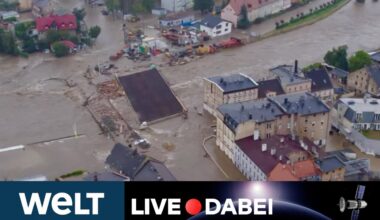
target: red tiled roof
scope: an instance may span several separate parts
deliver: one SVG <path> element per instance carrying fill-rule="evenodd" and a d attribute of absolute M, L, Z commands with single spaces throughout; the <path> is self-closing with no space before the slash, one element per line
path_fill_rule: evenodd
<path fill-rule="evenodd" d="M 77 28 L 77 21 L 75 16 L 70 14 L 65 14 L 67 15 L 57 16 L 53 15 L 45 17 L 36 18 L 35 23 L 36 21 L 36 29 L 41 32 L 49 30 L 53 24 L 55 24 L 58 30 L 76 30 Z"/>
<path fill-rule="evenodd" d="M 64 45 L 71 49 L 75 48 L 76 46 L 72 41 L 66 40 L 62 40 L 64 41 L 61 41 Z"/>
<path fill-rule="evenodd" d="M 275 135 L 270 137 L 269 139 L 261 140 L 253 140 L 252 136 L 236 141 L 237 146 L 267 175 L 275 168 L 278 163 L 286 164 L 288 159 L 287 156 L 294 152 L 306 152 L 306 150 L 302 148 L 300 142 L 292 139 L 290 136 Z M 267 150 L 263 152 L 262 149 L 262 144 L 267 144 Z M 271 155 L 271 149 L 276 148 L 275 155 Z M 308 145 L 309 149 L 315 146 L 313 143 L 312 145 Z M 283 137 L 283 143 L 280 142 Z M 304 138 L 304 143 L 306 143 L 305 140 Z M 280 161 L 280 156 L 282 157 Z"/>
<path fill-rule="evenodd" d="M 240 14 L 241 9 L 244 4 L 247 6 L 247 10 L 250 11 L 254 10 L 277 1 L 279 0 L 231 0 L 229 4 L 237 14 Z"/>
<path fill-rule="evenodd" d="M 310 160 L 301 161 L 296 163 L 292 166 L 288 164 L 280 164 L 280 163 L 273 169 L 268 178 L 269 181 L 298 181 L 302 180 L 307 177 L 316 176 L 320 174 L 320 173 L 318 169 L 314 163 L 313 160 L 309 159 Z"/>

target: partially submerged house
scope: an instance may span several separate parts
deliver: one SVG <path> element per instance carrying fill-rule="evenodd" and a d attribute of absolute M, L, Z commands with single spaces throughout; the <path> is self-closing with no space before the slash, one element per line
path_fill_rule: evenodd
<path fill-rule="evenodd" d="M 191 23 L 191 22 L 195 21 L 195 17 L 193 12 L 189 11 L 187 12 L 182 12 L 169 14 L 162 18 L 160 18 L 159 22 L 160 26 L 164 27 L 168 27 L 179 26 L 185 24 Z"/>
<path fill-rule="evenodd" d="M 36 26 L 36 30 L 40 33 L 40 37 L 49 30 L 63 30 L 75 33 L 78 27 L 77 20 L 75 16 L 76 15 L 68 14 L 67 14 L 59 16 L 60 15 L 53 15 L 42 17 L 36 18 L 35 20 Z"/>
<path fill-rule="evenodd" d="M 236 28 L 241 15 L 241 10 L 243 6 L 246 7 L 248 14 L 248 21 L 252 22 L 259 18 L 274 14 L 291 7 L 291 0 L 235 0 L 231 0 L 227 6 L 223 9 L 221 15 L 223 19 L 231 22 Z"/>
<path fill-rule="evenodd" d="M 123 175 L 127 177 L 132 181 L 175 181 L 176 179 L 173 175 L 163 163 L 159 161 L 149 157 L 143 155 L 138 153 L 137 149 L 133 149 L 128 147 L 121 144 L 116 144 L 112 150 L 110 155 L 106 158 L 106 164 L 108 164 L 112 170 Z"/>
<path fill-rule="evenodd" d="M 218 16 L 211 15 L 207 15 L 201 20 L 200 25 L 200 30 L 205 32 L 210 36 L 212 37 L 216 37 L 226 35 L 231 33 L 232 29 L 232 23 L 228 21 L 222 19 Z"/>

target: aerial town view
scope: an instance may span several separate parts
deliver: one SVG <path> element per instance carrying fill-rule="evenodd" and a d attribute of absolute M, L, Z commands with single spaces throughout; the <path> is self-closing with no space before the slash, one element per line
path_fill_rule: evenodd
<path fill-rule="evenodd" d="M 380 3 L 376 0 L 0 0 L 0 181 L 177 181 L 363 181 L 380 180 Z"/>

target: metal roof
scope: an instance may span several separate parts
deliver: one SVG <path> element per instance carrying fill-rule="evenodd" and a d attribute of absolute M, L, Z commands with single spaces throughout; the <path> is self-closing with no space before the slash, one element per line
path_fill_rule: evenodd
<path fill-rule="evenodd" d="M 269 98 L 271 100 L 273 100 L 276 104 L 280 106 L 283 111 L 289 114 L 310 115 L 310 114 L 325 113 L 329 112 L 329 108 L 318 98 L 306 92 L 301 92 L 299 93 L 294 93 L 281 95 Z"/>
<path fill-rule="evenodd" d="M 332 84 L 329 76 L 325 68 L 320 68 L 318 69 L 314 69 L 306 73 L 305 72 L 305 77 L 310 79 L 312 80 L 311 91 L 313 92 L 317 91 L 333 89 L 333 85 Z"/>
<path fill-rule="evenodd" d="M 331 155 L 331 156 L 326 157 L 322 159 L 317 160 L 316 163 L 319 167 L 322 172 L 330 172 L 337 169 L 345 167 L 344 163 L 336 156 L 335 155 Z"/>
<path fill-rule="evenodd" d="M 220 16 L 209 15 L 211 14 L 207 15 L 201 20 L 200 25 L 205 26 L 210 28 L 214 28 L 215 27 L 224 21 L 224 20 L 219 17 Z"/>
<path fill-rule="evenodd" d="M 220 87 L 221 89 L 224 93 L 228 93 L 247 90 L 250 89 L 257 88 L 258 84 L 251 78 L 241 73 L 237 74 L 232 74 L 225 76 L 216 76 L 207 78 L 207 79 Z"/>

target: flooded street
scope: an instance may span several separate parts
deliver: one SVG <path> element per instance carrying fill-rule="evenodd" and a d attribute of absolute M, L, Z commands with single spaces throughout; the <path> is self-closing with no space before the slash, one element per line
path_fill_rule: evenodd
<path fill-rule="evenodd" d="M 298 58 L 302 67 L 321 60 L 328 49 L 342 45 L 348 45 L 350 54 L 359 49 L 369 50 L 380 48 L 380 2 L 367 1 L 362 5 L 352 1 L 343 8 L 328 18 L 307 27 L 238 48 L 207 56 L 185 65 L 172 67 L 164 66 L 159 69 L 171 86 L 175 93 L 189 110 L 189 119 L 176 118 L 154 125 L 152 129 L 141 133 L 153 143 L 157 152 L 163 155 L 165 163 L 179 180 L 222 180 L 226 178 L 209 159 L 203 157 L 204 151 L 201 145 L 204 138 L 213 133 L 210 123 L 206 117 L 197 114 L 202 107 L 202 77 L 237 72 L 243 72 L 258 80 L 268 76 L 268 69 L 280 64 L 291 63 Z M 59 171 L 54 172 L 47 162 L 35 164 L 32 160 L 28 166 L 22 169 L 10 162 L 6 153 L 0 153 L 0 179 L 5 177 L 12 178 L 24 177 L 37 168 L 51 177 L 57 176 L 61 172 L 68 172 L 76 166 L 91 171 L 103 166 L 104 155 L 112 148 L 110 141 L 101 135 L 87 113 L 77 113 L 82 111 L 81 102 L 74 98 L 67 98 L 67 93 L 72 90 L 59 83 L 47 79 L 55 77 L 73 80 L 78 83 L 82 90 L 87 91 L 88 86 L 82 74 L 87 68 L 105 60 L 112 54 L 123 47 L 122 21 L 101 15 L 100 8 L 87 8 L 86 22 L 88 26 L 98 25 L 103 29 L 94 47 L 75 55 L 59 59 L 54 58 L 51 54 L 36 54 L 27 59 L 0 56 L 0 112 L 1 116 L 0 123 L 0 148 L 10 146 L 29 143 L 54 136 L 65 136 L 72 131 L 73 124 L 77 122 L 81 133 L 88 135 L 91 139 L 81 140 L 76 143 L 67 143 L 75 150 L 74 146 L 81 144 L 77 149 L 83 152 L 73 157 L 74 163 L 65 169 L 61 160 Z M 134 65 L 142 66 L 134 70 L 146 68 L 152 63 L 161 64 L 164 57 L 158 56 L 150 62 L 134 63 L 124 58 L 116 63 L 121 71 L 130 70 Z M 59 158 L 61 151 L 44 153 L 30 149 L 36 161 L 48 157 L 53 164 L 54 158 Z M 63 0 L 59 2 L 63 7 L 84 6 L 83 1 Z M 162 144 L 169 141 L 175 144 L 175 149 L 169 153 L 162 148 Z M 373 169 L 380 171 L 380 160 L 371 156 Z M 24 160 L 27 156 L 12 152 L 15 159 Z M 12 110 L 21 117 L 10 117 Z M 131 126 L 135 128 L 139 125 L 131 121 Z M 16 129 L 25 125 L 31 128 Z M 54 120 L 48 117 L 63 117 Z M 8 130 L 8 124 L 12 124 L 12 129 Z M 29 113 L 22 117 L 24 110 Z M 10 96 L 22 98 L 9 99 Z M 53 114 L 47 110 L 52 107 Z M 38 99 L 38 106 L 33 98 Z M 78 155 L 84 155 L 80 160 Z M 32 98 L 25 98 L 26 94 Z M 20 169 L 24 172 L 15 172 Z M 48 120 L 40 124 L 44 120 Z"/>

